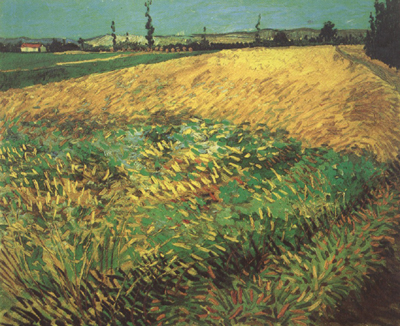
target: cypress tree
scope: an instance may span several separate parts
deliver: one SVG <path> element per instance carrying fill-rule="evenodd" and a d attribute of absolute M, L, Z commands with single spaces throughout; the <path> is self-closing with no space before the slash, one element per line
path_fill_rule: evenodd
<path fill-rule="evenodd" d="M 386 63 L 390 66 L 400 68 L 400 0 L 386 0 L 386 3 L 380 2 L 376 0 L 374 5 L 375 9 L 375 15 L 374 17 L 371 11 L 370 18 L 370 29 L 367 33 L 365 49 L 367 55 L 374 59 L 380 60 Z"/>
<path fill-rule="evenodd" d="M 155 29 L 152 23 L 152 18 L 150 15 L 150 7 L 152 4 L 152 0 L 149 0 L 145 2 L 145 6 L 147 9 L 145 15 L 146 18 L 147 16 L 147 21 L 145 27 L 147 29 L 147 33 L 146 38 L 150 49 L 152 48 L 154 44 L 154 40 L 153 36 Z"/>

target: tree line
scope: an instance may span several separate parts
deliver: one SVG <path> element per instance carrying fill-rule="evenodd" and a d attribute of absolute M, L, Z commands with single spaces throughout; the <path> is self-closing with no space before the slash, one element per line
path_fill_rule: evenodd
<path fill-rule="evenodd" d="M 147 35 L 145 37 L 147 41 L 147 45 L 142 45 L 137 42 L 130 42 L 128 36 L 128 32 L 125 42 L 116 42 L 115 23 L 113 20 L 111 25 L 113 45 L 112 47 L 113 51 L 124 50 L 146 50 L 159 49 L 171 51 L 175 49 L 190 48 L 194 50 L 213 50 L 233 48 L 239 48 L 261 46 L 269 47 L 280 46 L 288 46 L 292 45 L 299 46 L 329 44 L 365 44 L 365 37 L 362 35 L 354 35 L 338 36 L 338 31 L 334 28 L 335 24 L 330 21 L 325 22 L 318 37 L 310 37 L 306 36 L 299 40 L 290 40 L 284 31 L 278 31 L 274 36 L 272 40 L 262 39 L 261 34 L 261 14 L 259 14 L 257 22 L 255 26 L 256 30 L 254 42 L 220 43 L 212 43 L 207 38 L 206 27 L 204 27 L 200 42 L 193 42 L 186 44 L 170 44 L 162 47 L 155 47 L 154 36 L 155 29 L 152 23 L 152 18 L 150 14 L 150 7 L 152 4 L 152 0 L 146 0 L 145 5 L 146 9 L 145 16 L 147 20 L 145 27 L 147 31 Z M 82 39 L 82 49 L 84 41 Z"/>
<path fill-rule="evenodd" d="M 202 50 L 215 50 L 233 48 L 255 47 L 296 46 L 303 46 L 327 44 L 337 45 L 342 44 L 365 44 L 366 54 L 373 59 L 378 59 L 394 67 L 400 68 L 400 0 L 386 0 L 382 2 L 375 0 L 374 6 L 375 10 L 375 16 L 371 12 L 369 21 L 370 27 L 365 38 L 363 35 L 351 35 L 339 36 L 334 23 L 330 21 L 325 22 L 318 36 L 310 36 L 305 35 L 303 38 L 291 40 L 284 31 L 277 31 L 272 39 L 261 38 L 261 14 L 259 15 L 255 27 L 256 30 L 253 42 L 219 43 L 214 43 L 209 41 L 207 37 L 207 28 L 203 27 L 203 33 L 199 42 L 193 42 L 186 44 L 171 44 L 161 47 L 155 46 L 154 35 L 155 29 L 150 12 L 152 0 L 146 0 L 144 4 L 146 9 L 145 16 L 147 19 L 145 26 L 147 33 L 145 36 L 147 43 L 145 44 L 130 41 L 128 32 L 124 42 L 117 42 L 116 29 L 116 25 L 115 20 L 111 22 L 112 51 L 127 50 L 134 50 L 138 51 L 149 50 L 154 50 L 174 51 L 178 49 L 191 49 L 195 51 Z M 110 47 L 104 46 L 93 46 L 86 44 L 84 39 L 80 38 L 78 44 L 62 42 L 55 38 L 46 48 L 48 52 L 60 52 L 73 50 L 100 51 L 108 51 Z M 4 44 L 0 43 L 0 52 L 19 52 L 23 41 L 20 42 L 12 44 Z"/>
<path fill-rule="evenodd" d="M 51 43 L 50 43 L 46 45 L 45 46 L 47 52 L 55 52 L 74 51 L 82 49 L 78 45 L 74 43 L 68 42 L 64 39 L 61 41 L 58 39 L 53 38 Z M 19 41 L 15 43 L 10 43 L 6 44 L 0 43 L 0 52 L 19 52 L 21 51 L 21 47 L 23 43 L 29 43 L 29 41 Z"/>
<path fill-rule="evenodd" d="M 274 46 L 288 46 L 292 45 L 299 46 L 327 44 L 337 45 L 342 44 L 365 44 L 366 54 L 372 58 L 381 60 L 391 66 L 400 68 L 400 0 L 387 0 L 384 2 L 375 1 L 374 5 L 375 11 L 375 16 L 370 13 L 370 29 L 365 37 L 361 35 L 351 35 L 339 36 L 334 23 L 330 21 L 325 22 L 318 37 L 306 37 L 296 40 L 290 40 L 284 31 L 278 31 L 275 35 L 272 40 L 262 39 L 261 34 L 261 13 L 255 26 L 256 30 L 254 42 L 244 43 L 212 43 L 208 41 L 206 34 L 206 27 L 204 27 L 202 36 L 200 42 L 194 42 L 185 45 L 181 44 L 171 44 L 163 48 L 171 50 L 176 47 L 183 48 L 187 46 L 194 50 L 207 50 L 261 46 L 271 47 Z M 153 0 L 147 0 L 145 3 L 147 21 L 145 27 L 147 31 L 146 39 L 148 48 L 153 50 L 154 44 L 154 39 L 153 37 L 155 29 L 152 23 L 152 18 L 150 14 L 150 7 Z M 134 49 L 141 49 L 142 46 L 137 43 L 130 43 L 127 36 L 125 44 L 120 44 L 118 49 L 115 39 L 115 25 L 112 21 L 113 39 L 113 49 L 118 50 L 122 47 Z"/>
<path fill-rule="evenodd" d="M 189 48 L 195 51 L 208 50 L 215 50 L 254 47 L 266 47 L 289 46 L 304 46 L 328 44 L 336 45 L 343 44 L 364 44 L 365 40 L 365 36 L 360 34 L 356 35 L 352 35 L 338 36 L 338 31 L 334 28 L 335 24 L 329 21 L 325 23 L 318 36 L 306 36 L 301 39 L 295 39 L 291 40 L 287 34 L 283 31 L 276 31 L 271 39 L 262 38 L 260 24 L 261 16 L 260 14 L 256 26 L 257 31 L 253 41 L 245 42 L 224 43 L 218 42 L 211 42 L 207 35 L 207 28 L 204 27 L 199 41 L 193 41 L 185 43 L 172 43 L 162 46 L 156 46 L 154 40 L 145 44 L 141 44 L 137 42 L 131 42 L 128 37 L 123 41 L 115 42 L 114 31 L 111 35 L 113 36 L 113 51 L 117 51 L 132 50 L 136 51 L 151 50 L 162 50 L 171 52 L 178 49 Z M 154 28 L 152 25 L 152 29 L 148 30 L 147 39 L 154 33 Z"/>
<path fill-rule="evenodd" d="M 393 67 L 400 68 L 400 0 L 386 0 L 386 3 L 376 0 L 374 5 L 375 11 L 375 17 L 371 11 L 370 18 L 370 29 L 367 34 L 365 46 L 366 54 L 373 59 L 378 59 Z"/>

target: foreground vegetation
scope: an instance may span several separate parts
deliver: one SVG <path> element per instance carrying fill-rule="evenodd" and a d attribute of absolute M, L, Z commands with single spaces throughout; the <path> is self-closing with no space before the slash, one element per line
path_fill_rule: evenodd
<path fill-rule="evenodd" d="M 124 117 L 105 114 L 77 120 L 61 113 L 52 117 L 37 115 L 34 120 L 24 116 L 4 118 L 0 124 L 0 182 L 2 237 L 0 264 L 3 290 L 8 292 L 13 306 L 3 315 L 2 325 L 162 325 L 244 324 L 259 325 L 316 325 L 322 316 L 331 317 L 337 306 L 351 294 L 357 296 L 371 275 L 385 265 L 384 254 L 394 241 L 391 235 L 397 226 L 399 197 L 397 193 L 386 188 L 386 165 L 351 154 L 340 154 L 326 148 L 304 148 L 282 130 L 271 132 L 264 124 L 254 127 L 191 117 L 174 117 L 164 112 L 153 114 L 142 111 L 129 121 Z"/>
<path fill-rule="evenodd" d="M 142 64 L 151 64 L 170 60 L 187 56 L 196 56 L 205 52 L 182 52 L 180 53 L 147 53 L 141 54 L 123 53 L 71 54 L 59 55 L 48 53 L 35 54 L 5 53 L 0 53 L 0 69 L 13 71 L 0 72 L 0 91 L 4 91 L 11 88 L 20 88 L 30 86 L 37 84 L 46 84 L 52 82 L 57 82 L 68 79 L 80 77 L 96 73 L 101 73 L 136 66 Z M 94 60 L 90 62 L 84 62 L 88 60 Z M 62 66 L 57 64 L 63 63 Z"/>

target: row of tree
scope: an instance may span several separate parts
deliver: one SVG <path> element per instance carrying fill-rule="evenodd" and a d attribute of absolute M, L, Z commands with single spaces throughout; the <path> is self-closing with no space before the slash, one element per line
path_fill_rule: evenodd
<path fill-rule="evenodd" d="M 0 43 L 0 52 L 19 52 L 22 44 L 22 42 L 12 44 L 10 43 L 3 44 L 5 43 Z"/>
<path fill-rule="evenodd" d="M 72 51 L 79 50 L 80 48 L 77 44 L 69 42 L 67 43 L 65 39 L 61 41 L 57 39 L 53 39 L 51 43 L 45 45 L 47 53 L 48 52 L 57 52 Z M 21 51 L 21 47 L 23 43 L 22 41 L 19 41 L 15 43 L 8 43 L 6 44 L 0 43 L 0 52 L 19 52 Z"/>
<path fill-rule="evenodd" d="M 290 40 L 284 31 L 280 31 L 276 32 L 272 39 L 263 39 L 261 36 L 260 22 L 261 24 L 261 15 L 259 15 L 257 24 L 255 38 L 253 42 L 223 43 L 210 42 L 207 37 L 207 28 L 203 27 L 203 33 L 199 42 L 194 42 L 183 44 L 171 44 L 163 46 L 162 49 L 170 51 L 177 48 L 191 48 L 196 51 L 199 50 L 215 50 L 233 48 L 258 47 L 262 46 L 265 47 L 288 46 L 292 45 L 301 46 L 327 44 L 364 44 L 365 38 L 363 35 L 354 35 L 338 36 L 338 31 L 334 28 L 335 24 L 329 21 L 325 23 L 317 37 L 309 37 L 306 35 L 303 39 Z M 160 49 L 160 47 L 155 47 L 153 37 L 154 29 L 148 8 L 146 15 L 148 18 L 146 25 L 148 32 L 146 36 L 147 44 L 141 44 L 137 42 L 133 42 L 129 41 L 129 35 L 127 32 L 125 41 L 117 42 L 115 32 L 115 22 L 113 21 L 111 25 L 113 45 L 113 51 L 128 50 L 140 51 L 148 49 Z"/>
<path fill-rule="evenodd" d="M 189 44 L 171 44 L 163 48 L 171 50 L 186 47 L 195 50 L 208 50 L 262 46 L 266 47 L 295 45 L 298 46 L 324 44 L 360 44 L 364 43 L 366 52 L 371 58 L 382 60 L 391 66 L 400 67 L 400 0 L 386 0 L 382 2 L 375 0 L 375 17 L 371 12 L 370 17 L 370 29 L 367 33 L 367 37 L 350 35 L 346 36 L 338 36 L 338 30 L 335 28 L 335 24 L 330 21 L 325 22 L 318 36 L 310 38 L 306 36 L 299 40 L 290 40 L 285 32 L 281 31 L 276 33 L 272 40 L 262 39 L 261 34 L 261 13 L 255 26 L 256 30 L 254 41 L 247 43 L 233 43 L 228 44 L 220 43 L 211 43 L 207 38 L 207 29 L 204 27 L 200 42 L 193 42 Z M 113 50 L 142 50 L 154 48 L 154 34 L 155 30 L 150 13 L 150 8 L 152 4 L 152 0 L 146 0 L 145 3 L 146 10 L 145 15 L 147 19 L 145 27 L 147 31 L 146 37 L 147 43 L 145 46 L 136 42 L 130 42 L 128 33 L 126 33 L 126 41 L 117 43 L 116 30 L 116 26 L 113 20 L 111 24 Z M 108 47 L 93 47 L 86 44 L 81 37 L 78 41 L 79 46 L 73 43 L 60 42 L 59 40 L 55 39 L 46 47 L 48 52 L 59 52 L 78 49 L 95 51 L 102 50 L 108 50 Z M 0 43 L 0 52 L 19 52 L 22 42 L 12 44 L 4 44 Z"/>
<path fill-rule="evenodd" d="M 360 44 L 365 42 L 365 49 L 367 54 L 372 58 L 381 60 L 392 66 L 400 67 L 400 0 L 386 0 L 386 3 L 375 0 L 375 17 L 370 13 L 370 31 L 367 32 L 366 38 L 349 35 L 350 36 L 339 37 L 335 24 L 330 21 L 325 22 L 317 38 L 310 38 L 306 37 L 301 40 L 291 41 L 283 31 L 277 33 L 272 42 L 267 40 L 262 40 L 260 31 L 261 19 L 261 13 L 258 17 L 257 24 L 255 25 L 256 31 L 254 42 L 249 44 L 241 44 L 237 43 L 232 47 L 239 47 L 240 45 L 261 46 L 276 46 L 321 44 Z M 147 33 L 146 38 L 148 42 L 148 47 L 152 48 L 154 44 L 153 34 L 155 29 L 152 23 L 152 19 L 150 15 L 150 6 L 153 0 L 148 0 L 145 2 L 147 22 L 145 26 Z M 192 47 L 202 49 L 225 48 L 227 44 L 210 44 L 206 37 L 206 27 L 204 27 L 204 32 L 200 44 L 192 44 Z M 115 41 L 115 33 L 114 36 L 114 47 L 116 46 Z M 112 26 L 114 33 L 116 28 Z"/>
<path fill-rule="evenodd" d="M 291 41 L 283 31 L 276 33 L 272 41 L 261 39 L 261 13 L 255 26 L 256 30 L 255 39 L 253 43 L 242 43 L 230 44 L 229 47 L 254 46 L 282 46 L 293 45 L 328 44 L 359 44 L 365 42 L 365 48 L 367 55 L 374 59 L 379 59 L 385 62 L 391 66 L 400 67 L 400 0 L 386 0 L 386 3 L 375 0 L 375 16 L 370 13 L 370 29 L 367 34 L 366 38 L 350 36 L 338 37 L 338 32 L 334 24 L 330 21 L 325 22 L 317 38 L 310 38 L 306 37 L 301 40 Z M 147 45 L 151 50 L 154 45 L 154 39 L 153 37 L 155 29 L 152 23 L 152 18 L 150 14 L 150 7 L 152 4 L 152 0 L 146 0 L 145 4 L 146 10 L 145 16 L 147 20 L 145 27 L 147 31 Z M 203 50 L 211 49 L 226 48 L 229 44 L 213 44 L 208 41 L 206 35 L 206 27 L 204 27 L 202 38 L 200 43 L 196 43 L 190 44 L 191 48 Z M 116 45 L 115 24 L 113 20 L 112 25 L 113 47 L 116 51 L 117 43 Z M 129 42 L 127 33 L 126 46 Z M 138 47 L 138 44 L 133 44 L 134 47 Z"/>
<path fill-rule="evenodd" d="M 325 22 L 317 38 L 310 38 L 306 37 L 301 40 L 289 40 L 287 36 L 283 31 L 276 33 L 273 40 L 262 40 L 260 27 L 261 23 L 261 14 L 259 15 L 255 28 L 256 28 L 255 39 L 253 43 L 239 43 L 233 44 L 211 43 L 207 40 L 206 33 L 206 27 L 204 27 L 202 38 L 200 43 L 193 43 L 189 46 L 197 50 L 202 50 L 251 46 L 276 46 L 299 45 L 324 44 L 360 44 L 365 42 L 365 48 L 367 55 L 374 59 L 382 60 L 391 66 L 400 67 L 400 0 L 386 0 L 386 3 L 375 0 L 375 16 L 370 13 L 370 28 L 365 39 L 362 37 L 355 37 L 351 35 L 343 37 L 339 37 L 335 24 L 330 21 Z M 152 23 L 152 18 L 150 14 L 150 7 L 153 0 L 147 0 L 145 3 L 147 21 L 145 27 L 147 31 L 147 45 L 151 50 L 154 45 L 154 39 L 153 37 L 155 29 Z M 115 24 L 113 20 L 112 24 L 113 46 L 115 51 L 117 48 L 115 30 Z M 124 46 L 132 46 L 138 48 L 140 44 L 129 44 L 128 36 Z"/>
<path fill-rule="evenodd" d="M 187 46 L 197 50 L 210 50 L 229 47 L 233 48 L 253 46 L 265 46 L 269 47 L 276 46 L 282 46 L 295 45 L 299 46 L 303 45 L 324 44 L 359 44 L 364 43 L 365 39 L 362 37 L 352 36 L 338 37 L 338 31 L 334 28 L 335 24 L 330 21 L 324 23 L 324 25 L 318 37 L 305 38 L 301 40 L 289 40 L 285 32 L 281 31 L 276 33 L 273 40 L 263 40 L 261 37 L 261 14 L 259 14 L 257 22 L 255 26 L 256 30 L 255 39 L 253 43 L 237 43 L 233 44 L 211 43 L 207 40 L 206 33 L 207 29 L 204 27 L 200 43 L 195 42 L 187 45 Z M 117 43 L 115 22 L 112 21 L 111 25 L 113 48 L 114 51 L 127 49 L 132 50 L 141 50 L 145 47 L 136 42 L 129 42 L 128 33 L 126 33 L 126 41 Z M 145 27 L 147 31 L 146 37 L 147 43 L 147 48 L 153 49 L 154 45 L 154 35 L 155 29 L 152 23 L 152 18 L 150 14 L 150 7 L 152 4 L 152 0 L 146 0 L 145 5 L 146 9 L 145 16 L 147 20 Z M 84 41 L 80 38 L 79 42 L 83 50 Z M 172 47 L 175 45 L 171 44 L 167 47 Z"/>

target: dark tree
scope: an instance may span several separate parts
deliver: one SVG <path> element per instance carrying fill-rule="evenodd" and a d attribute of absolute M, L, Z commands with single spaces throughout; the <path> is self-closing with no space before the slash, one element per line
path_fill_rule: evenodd
<path fill-rule="evenodd" d="M 388 65 L 400 68 L 400 0 L 386 0 L 386 4 L 376 0 L 374 5 L 375 9 L 375 18 L 371 12 L 370 17 L 370 29 L 367 33 L 365 49 L 367 55 L 374 59 L 378 59 L 388 64 Z"/>
<path fill-rule="evenodd" d="M 200 43 L 200 45 L 201 49 L 205 50 L 209 48 L 210 45 L 208 40 L 207 39 L 206 34 L 207 30 L 205 26 L 203 29 L 202 39 Z"/>
<path fill-rule="evenodd" d="M 115 27 L 115 23 L 113 20 L 111 26 L 112 33 L 111 36 L 112 34 L 113 44 L 113 49 L 116 50 L 116 40 Z"/>
<path fill-rule="evenodd" d="M 334 28 L 335 26 L 335 24 L 330 21 L 327 22 L 325 22 L 323 27 L 321 30 L 319 37 L 320 41 L 325 42 L 330 42 L 336 39 L 338 30 Z"/>
<path fill-rule="evenodd" d="M 280 31 L 276 33 L 273 40 L 276 45 L 289 45 L 290 43 L 290 42 L 285 32 L 281 31 Z"/>
<path fill-rule="evenodd" d="M 147 9 L 145 15 L 146 18 L 147 16 L 147 21 L 145 27 L 147 31 L 146 39 L 147 39 L 149 49 L 150 48 L 152 48 L 154 44 L 154 40 L 153 36 L 155 29 L 153 25 L 152 24 L 152 18 L 150 15 L 150 7 L 152 4 L 152 0 L 148 0 L 145 2 L 145 6 Z"/>
<path fill-rule="evenodd" d="M 255 27 L 257 31 L 255 35 L 255 44 L 261 44 L 260 28 L 261 20 L 261 14 L 259 14 L 257 24 L 256 23 Z"/>
<path fill-rule="evenodd" d="M 19 41 L 15 44 L 11 44 L 9 45 L 10 47 L 10 52 L 21 52 L 22 41 Z"/>
<path fill-rule="evenodd" d="M 80 48 L 77 44 L 73 43 L 66 43 L 62 45 L 62 49 L 63 53 L 65 51 L 75 51 L 80 50 Z"/>
<path fill-rule="evenodd" d="M 53 39 L 50 45 L 49 46 L 49 51 L 52 52 L 62 52 L 64 49 L 64 44 L 56 39 Z"/>
<path fill-rule="evenodd" d="M 80 44 L 81 50 L 84 50 L 84 45 L 85 41 L 81 38 L 79 38 L 78 42 L 79 46 Z"/>

